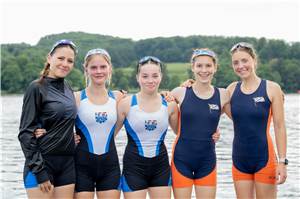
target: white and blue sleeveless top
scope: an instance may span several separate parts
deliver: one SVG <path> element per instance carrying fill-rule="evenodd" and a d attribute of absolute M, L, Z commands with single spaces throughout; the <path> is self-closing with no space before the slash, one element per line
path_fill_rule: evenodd
<path fill-rule="evenodd" d="M 115 148 L 114 137 L 114 132 L 117 119 L 116 102 L 114 95 L 110 90 L 108 93 L 108 100 L 105 104 L 101 105 L 97 105 L 90 102 L 86 94 L 86 90 L 81 90 L 81 96 L 80 105 L 78 109 L 77 117 L 75 122 L 77 134 L 81 135 L 81 140 L 77 147 L 78 149 L 90 152 L 91 153 L 100 155 L 106 153 Z"/>
<path fill-rule="evenodd" d="M 167 103 L 162 97 L 162 105 L 158 111 L 149 113 L 144 111 L 139 108 L 136 95 L 133 95 L 132 97 L 130 110 L 124 122 L 124 123 L 128 138 L 128 142 L 126 150 L 132 152 L 137 153 L 141 156 L 150 158 L 157 156 L 162 153 L 166 153 L 166 149 L 164 144 L 164 140 L 168 127 L 168 110 Z"/>

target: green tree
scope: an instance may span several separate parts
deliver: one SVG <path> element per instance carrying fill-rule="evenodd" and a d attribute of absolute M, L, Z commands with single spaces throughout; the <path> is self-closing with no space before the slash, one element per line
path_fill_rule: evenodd
<path fill-rule="evenodd" d="M 22 90 L 22 86 L 24 86 L 20 83 L 23 81 L 23 77 L 20 68 L 15 64 L 10 65 L 5 67 L 2 67 L 1 76 L 1 90 L 3 90 L 9 93 L 14 93 L 19 92 Z M 28 86 L 27 84 L 26 86 Z"/>
<path fill-rule="evenodd" d="M 112 77 L 112 89 L 115 89 L 120 90 L 118 89 L 128 90 L 130 88 L 129 79 L 128 81 L 130 74 L 125 73 L 122 68 L 117 68 L 115 69 L 114 69 Z"/>
<path fill-rule="evenodd" d="M 170 77 L 170 81 L 168 86 L 168 90 L 171 90 L 179 86 L 180 86 L 181 83 L 180 79 L 178 75 L 174 75 Z"/>
<path fill-rule="evenodd" d="M 71 73 L 66 77 L 68 78 L 66 78 L 68 82 L 69 82 L 71 86 L 74 91 L 78 91 L 84 88 L 85 86 L 85 81 L 83 73 L 78 69 L 76 68 L 74 68 Z"/>

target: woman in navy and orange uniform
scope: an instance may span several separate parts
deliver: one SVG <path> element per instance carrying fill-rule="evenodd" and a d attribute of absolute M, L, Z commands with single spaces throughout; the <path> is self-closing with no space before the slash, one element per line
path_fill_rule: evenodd
<path fill-rule="evenodd" d="M 248 43 L 242 42 L 233 46 L 231 50 L 232 60 L 232 65 L 235 73 L 240 77 L 241 81 L 232 83 L 227 88 L 231 96 L 230 104 L 226 105 L 226 113 L 232 118 L 234 126 L 234 134 L 232 158 L 233 162 L 232 172 L 237 198 L 254 198 L 256 194 L 256 198 L 276 198 L 276 183 L 280 184 L 285 182 L 287 176 L 286 171 L 286 166 L 288 162 L 286 158 L 286 132 L 284 120 L 283 98 L 283 94 L 280 87 L 277 83 L 259 78 L 256 74 L 257 60 L 257 56 L 253 47 Z M 270 135 L 269 134 L 270 124 L 272 117 L 273 119 L 279 163 L 277 164 L 276 156 Z"/>
<path fill-rule="evenodd" d="M 193 53 L 191 59 L 192 68 L 196 81 L 190 88 L 178 87 L 171 92 L 180 106 L 180 122 L 178 135 L 174 145 L 172 164 L 172 180 L 175 198 L 191 198 L 192 186 L 195 185 L 196 198 L 215 198 L 216 190 L 216 161 L 215 144 L 213 136 L 217 129 L 222 110 L 225 104 L 229 102 L 229 96 L 226 90 L 212 86 L 211 83 L 213 76 L 217 70 L 217 58 L 214 52 L 208 49 L 196 49 Z"/>

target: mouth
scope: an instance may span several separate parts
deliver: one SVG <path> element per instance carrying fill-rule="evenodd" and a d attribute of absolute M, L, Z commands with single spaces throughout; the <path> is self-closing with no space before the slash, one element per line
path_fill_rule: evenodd
<path fill-rule="evenodd" d="M 95 78 L 100 79 L 105 78 L 105 76 L 94 76 Z"/>
<path fill-rule="evenodd" d="M 212 75 L 210 74 L 199 74 L 197 75 L 201 78 L 208 78 Z"/>
<path fill-rule="evenodd" d="M 147 88 L 151 89 L 155 88 L 155 85 L 146 85 Z"/>
<path fill-rule="evenodd" d="M 243 69 L 239 69 L 238 68 L 237 73 L 243 74 L 249 71 L 245 68 L 241 68 Z"/>
<path fill-rule="evenodd" d="M 70 70 L 69 69 L 61 68 L 59 69 L 64 73 L 68 73 Z"/>

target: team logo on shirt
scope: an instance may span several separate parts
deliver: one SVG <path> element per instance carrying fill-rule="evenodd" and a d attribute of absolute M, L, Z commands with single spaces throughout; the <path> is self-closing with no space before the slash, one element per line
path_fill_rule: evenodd
<path fill-rule="evenodd" d="M 100 124 L 105 122 L 107 120 L 107 116 L 108 118 L 107 112 L 95 112 L 95 118 L 96 122 L 100 123 Z"/>
<path fill-rule="evenodd" d="M 210 112 L 214 110 L 217 110 L 215 111 L 219 110 L 219 106 L 216 104 L 208 104 Z"/>
<path fill-rule="evenodd" d="M 265 101 L 264 97 L 255 97 L 253 99 L 256 107 L 257 102 L 258 103 L 266 102 Z"/>
<path fill-rule="evenodd" d="M 157 120 L 145 120 L 145 129 L 149 131 L 152 131 L 157 128 Z"/>

